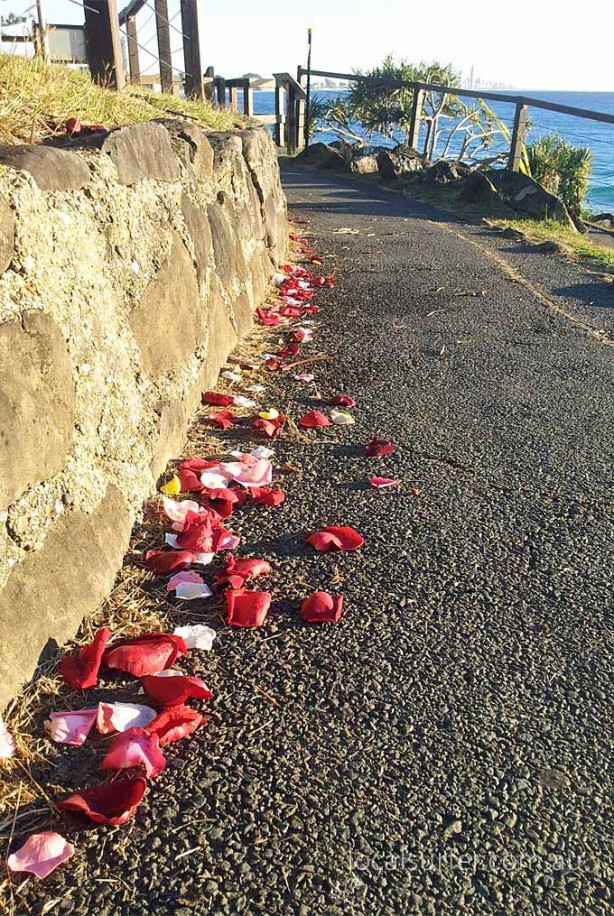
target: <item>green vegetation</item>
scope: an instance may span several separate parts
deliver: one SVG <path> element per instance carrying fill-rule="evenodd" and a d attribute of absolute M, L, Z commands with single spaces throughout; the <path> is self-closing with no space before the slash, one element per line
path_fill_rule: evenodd
<path fill-rule="evenodd" d="M 562 199 L 570 212 L 576 216 L 580 216 L 589 181 L 592 164 L 592 152 L 588 146 L 575 146 L 555 134 L 547 134 L 527 147 L 527 159 L 531 176 L 541 184 L 546 190 Z"/>
<path fill-rule="evenodd" d="M 614 272 L 614 248 L 599 244 L 589 237 L 566 227 L 555 221 L 549 220 L 540 221 L 519 219 L 496 219 L 489 221 L 491 225 L 502 229 L 511 228 L 523 234 L 527 241 L 532 242 L 555 241 L 570 249 L 570 254 L 580 259 L 585 260 L 609 272 Z"/>
<path fill-rule="evenodd" d="M 484 204 L 464 204 L 458 201 L 458 191 L 448 186 L 426 185 L 414 176 L 407 175 L 388 187 L 399 191 L 406 196 L 419 199 L 439 209 L 454 213 L 470 221 L 483 222 L 495 229 L 512 229 L 521 234 L 528 243 L 539 243 L 545 241 L 555 241 L 568 250 L 569 256 L 588 263 L 609 273 L 614 273 L 614 247 L 599 244 L 593 237 L 579 233 L 552 220 L 536 220 L 516 218 L 516 214 L 502 202 L 491 202 Z"/>
<path fill-rule="evenodd" d="M 185 100 L 129 86 L 120 93 L 98 86 L 91 81 L 88 73 L 12 55 L 0 55 L 0 142 L 12 144 L 41 140 L 49 136 L 63 134 L 65 121 L 74 116 L 84 123 L 101 124 L 109 128 L 171 116 L 187 116 L 211 129 L 228 129 L 242 118 L 230 112 L 214 110 L 210 104 Z"/>
<path fill-rule="evenodd" d="M 383 80 L 381 84 L 359 81 L 353 84 L 347 97 L 326 101 L 318 98 L 316 116 L 321 126 L 352 142 L 363 142 L 352 124 L 358 122 L 369 137 L 380 134 L 399 144 L 407 144 L 415 90 L 386 84 L 389 80 L 432 83 L 442 87 L 458 85 L 460 75 L 449 65 L 445 66 L 438 62 L 412 64 L 406 61 L 397 62 L 389 55 L 379 66 L 366 72 L 357 71 L 357 75 Z M 484 163 L 483 151 L 492 149 L 497 140 L 510 141 L 508 130 L 486 103 L 480 99 L 469 105 L 446 91 L 426 91 L 420 120 L 425 126 L 421 151 L 428 160 L 450 157 L 454 145 L 454 158 L 470 162 L 479 158 Z M 501 154 L 493 150 L 491 164 L 501 159 Z"/>

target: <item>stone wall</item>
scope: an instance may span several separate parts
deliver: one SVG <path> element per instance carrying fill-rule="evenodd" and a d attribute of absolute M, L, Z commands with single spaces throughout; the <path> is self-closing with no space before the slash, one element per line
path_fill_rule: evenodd
<path fill-rule="evenodd" d="M 169 458 L 179 452 L 203 387 L 210 386 L 236 340 L 250 331 L 254 309 L 262 302 L 269 277 L 287 249 L 286 210 L 273 142 L 265 129 L 208 134 L 191 122 L 172 121 L 128 126 L 79 145 L 0 147 L 0 711 L 33 671 L 45 647 L 64 643 L 110 590 L 127 545 L 131 526 Z"/>

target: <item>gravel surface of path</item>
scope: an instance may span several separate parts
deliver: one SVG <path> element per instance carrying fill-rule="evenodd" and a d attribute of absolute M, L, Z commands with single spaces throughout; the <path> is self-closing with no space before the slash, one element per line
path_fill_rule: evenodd
<path fill-rule="evenodd" d="M 321 293 L 316 346 L 334 359 L 313 365 L 323 395 L 345 392 L 357 397 L 356 426 L 317 432 L 311 444 L 281 439 L 276 457 L 300 466 L 303 474 L 284 476 L 287 501 L 277 508 L 245 512 L 230 528 L 243 536 L 240 555 L 266 556 L 275 566 L 273 614 L 262 631 L 222 631 L 214 651 L 190 666 L 216 691 L 208 725 L 191 740 L 168 747 L 171 760 L 129 828 L 99 829 L 86 835 L 77 873 L 66 868 L 44 886 L 45 899 L 59 898 L 58 912 L 109 914 L 295 914 L 610 913 L 611 903 L 611 656 L 607 624 L 612 605 L 612 434 L 614 415 L 613 348 L 572 318 L 603 328 L 613 305 L 596 280 L 546 257 L 528 278 L 546 292 L 591 283 L 605 302 L 600 311 L 584 296 L 565 296 L 566 318 L 511 278 L 489 255 L 508 252 L 477 228 L 463 230 L 446 216 L 377 189 L 290 166 L 283 173 L 292 217 L 338 276 L 337 288 Z M 318 588 L 345 594 L 346 614 L 335 627 L 307 627 L 297 617 L 301 598 Z M 302 541 L 306 533 L 327 524 L 352 524 L 367 541 L 355 554 L 316 554 Z M 376 433 L 395 440 L 397 453 L 380 460 L 364 458 L 364 443 Z M 315 406 L 299 385 L 290 385 L 286 406 L 295 419 Z M 399 490 L 376 492 L 366 484 L 373 473 L 402 479 Z M 42 913 L 43 888 L 30 887 L 29 904 Z"/>

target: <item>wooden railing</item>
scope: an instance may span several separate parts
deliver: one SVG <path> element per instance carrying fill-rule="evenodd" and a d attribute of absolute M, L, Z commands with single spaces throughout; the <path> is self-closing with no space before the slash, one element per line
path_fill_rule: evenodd
<path fill-rule="evenodd" d="M 552 102 L 529 96 L 512 95 L 494 92 L 473 90 L 427 83 L 378 78 L 352 74 L 311 69 L 311 76 L 354 82 L 361 81 L 388 87 L 409 89 L 414 92 L 407 143 L 415 149 L 418 145 L 422 108 L 426 92 L 445 93 L 452 96 L 487 100 L 506 103 L 515 106 L 512 135 L 507 163 L 508 168 L 514 171 L 519 171 L 523 148 L 527 135 L 528 108 L 532 107 L 608 124 L 614 124 L 614 115 Z M 307 79 L 307 70 L 299 66 L 298 71 L 298 80 L 302 83 Z"/>

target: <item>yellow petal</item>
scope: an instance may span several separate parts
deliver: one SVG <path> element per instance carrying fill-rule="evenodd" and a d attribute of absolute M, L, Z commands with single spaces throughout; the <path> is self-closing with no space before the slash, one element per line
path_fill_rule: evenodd
<path fill-rule="evenodd" d="M 279 411 L 274 408 L 270 408 L 266 410 L 259 413 L 259 417 L 266 420 L 276 420 L 279 416 Z"/>
<path fill-rule="evenodd" d="M 178 495 L 181 491 L 181 484 L 179 479 L 176 474 L 167 483 L 160 487 L 160 492 L 167 496 L 171 496 Z"/>

